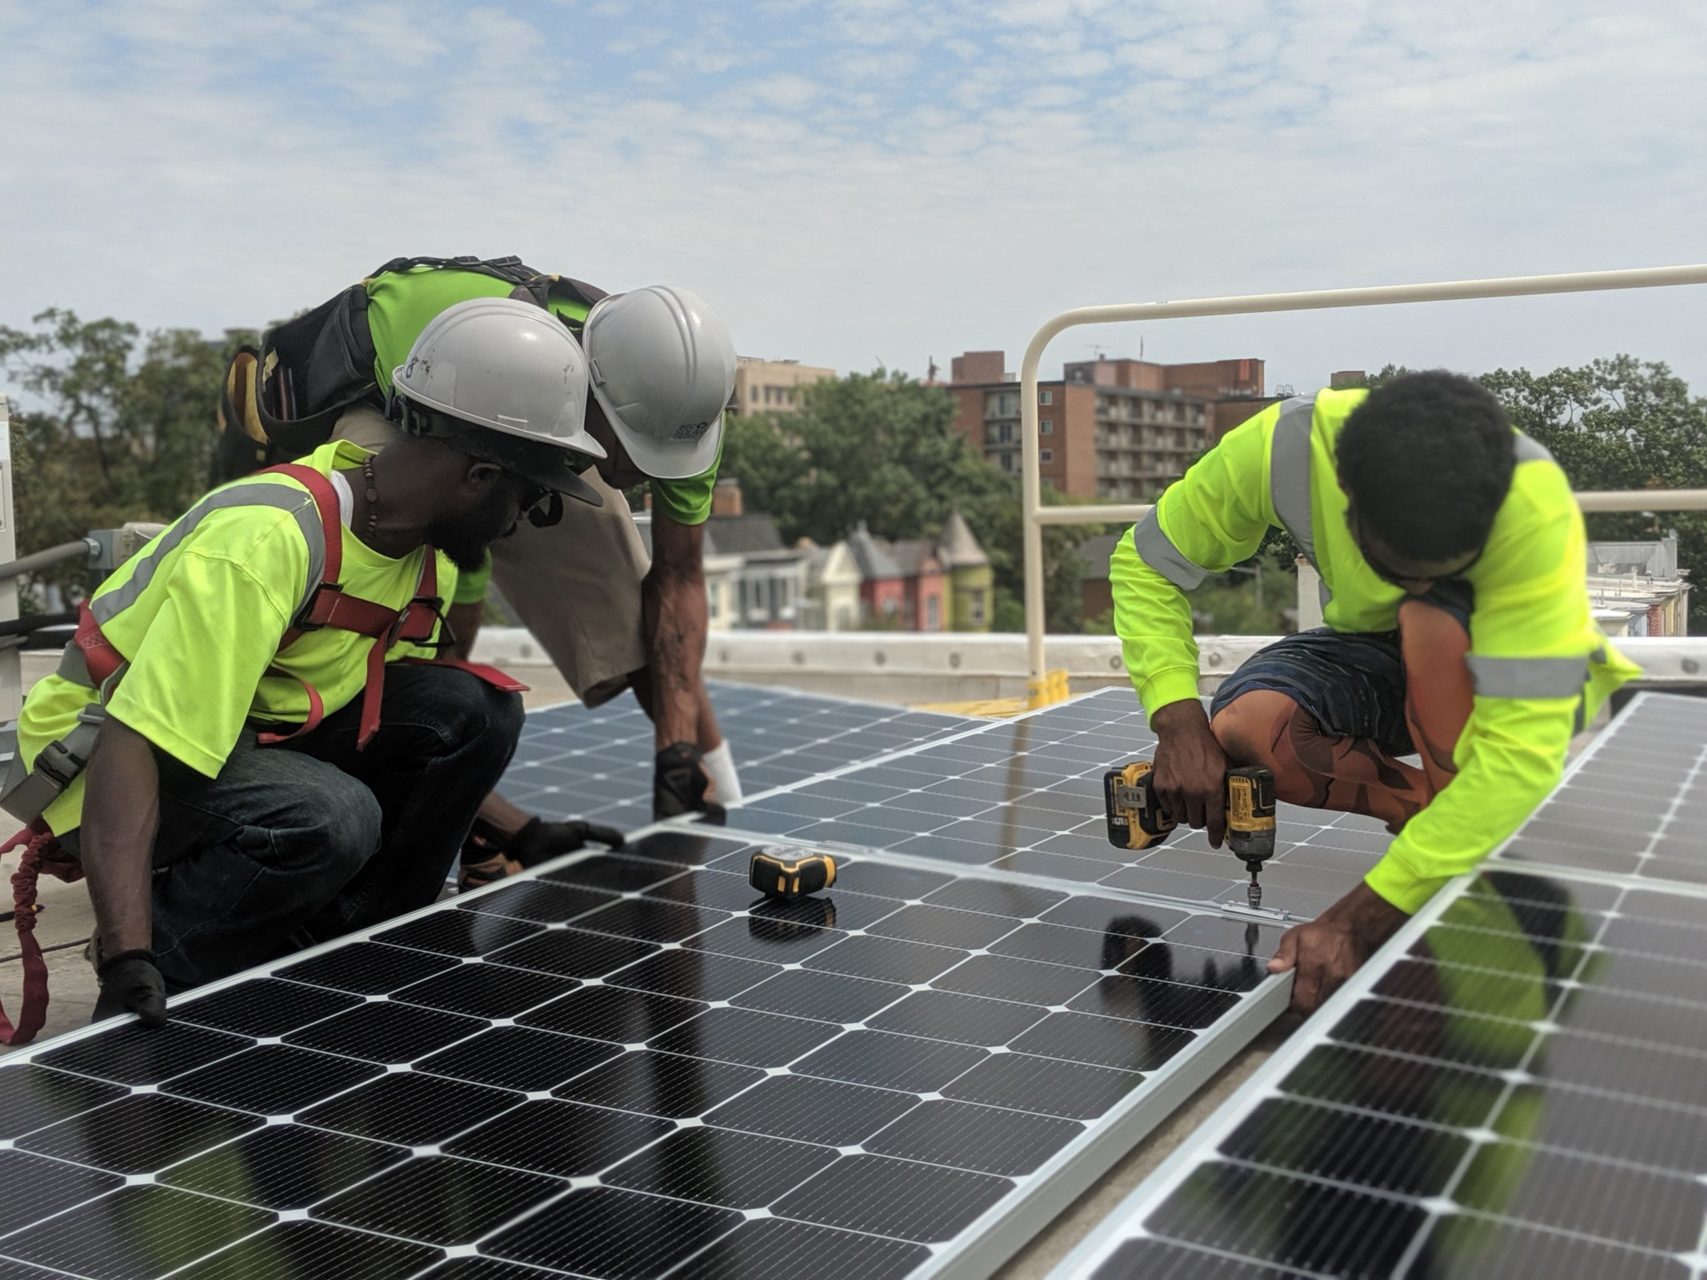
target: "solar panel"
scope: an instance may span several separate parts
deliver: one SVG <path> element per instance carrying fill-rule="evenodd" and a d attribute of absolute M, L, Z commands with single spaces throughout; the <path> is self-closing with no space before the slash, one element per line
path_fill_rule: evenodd
<path fill-rule="evenodd" d="M 583 1275 L 799 1275 L 802 1268 L 851 1276 L 990 1266 L 1020 1244 L 1274 1016 L 1285 987 L 1260 971 L 1269 944 L 1213 930 L 1220 918 L 1053 882 L 873 857 L 848 860 L 832 893 L 790 905 L 757 900 L 744 881 L 751 845 L 691 831 L 660 831 L 615 854 L 593 852 L 177 1000 L 168 1028 L 92 1027 L 0 1063 L 0 1174 L 21 1191 L 0 1208 L 0 1274 L 148 1275 L 183 1266 L 190 1275 L 505 1275 L 505 1264 Z"/>
<path fill-rule="evenodd" d="M 1485 872 L 1444 889 L 1364 970 L 1062 1265 L 1061 1274 L 1099 1277 L 1440 1276 L 1450 1275 L 1700 1277 L 1707 1267 L 1707 890 L 1654 875 L 1656 862 L 1700 862 L 1652 855 L 1684 821 L 1707 737 L 1707 707 L 1687 699 L 1643 694 L 1566 779 L 1559 797 L 1597 795 L 1596 815 L 1627 815 L 1631 831 L 1608 826 L 1593 840 L 1542 809 Z M 1553 869 L 1578 851 L 1599 847 L 1630 874 Z M 1657 794 L 1643 782 L 1657 775 L 1667 782 Z M 1633 767 L 1651 753 L 1656 772 Z"/>
<path fill-rule="evenodd" d="M 1204 834 L 1183 829 L 1149 852 L 1121 850 L 1108 845 L 1103 814 L 1102 775 L 1113 766 L 1152 755 L 1156 742 L 1130 689 L 1107 689 L 1015 720 L 984 723 L 938 742 L 928 742 L 827 778 L 799 779 L 730 811 L 727 824 L 734 829 L 856 849 L 878 849 L 955 863 L 1198 901 L 1245 902 L 1246 872 L 1224 849 L 1211 849 Z M 1374 818 L 1280 805 L 1275 857 L 1262 872 L 1265 906 L 1303 918 L 1313 917 L 1358 883 L 1385 850 L 1391 838 Z"/>
<path fill-rule="evenodd" d="M 1707 806 L 1707 699 L 1648 693 L 1639 695 L 1588 748 L 1570 776 L 1500 853 L 1504 859 L 1707 886 L 1707 855 L 1697 817 Z"/>
<path fill-rule="evenodd" d="M 751 795 L 983 725 L 984 721 L 837 698 L 712 681 L 710 686 L 720 725 L 733 750 L 744 788 Z M 654 746 L 653 727 L 632 698 L 624 696 L 593 709 L 574 703 L 529 712 L 514 760 L 501 788 L 506 796 L 523 807 L 552 817 L 578 816 L 625 828 L 638 827 L 651 821 L 650 784 Z"/>

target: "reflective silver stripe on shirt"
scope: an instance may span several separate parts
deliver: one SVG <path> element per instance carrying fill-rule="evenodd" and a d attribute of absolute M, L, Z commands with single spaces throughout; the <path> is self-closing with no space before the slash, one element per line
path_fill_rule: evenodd
<path fill-rule="evenodd" d="M 211 492 L 164 532 L 135 566 L 128 581 L 91 599 L 88 606 L 99 624 L 105 625 L 140 598 L 164 560 L 208 515 L 220 510 L 245 506 L 265 506 L 287 511 L 295 517 L 307 544 L 309 564 L 306 585 L 299 609 L 306 604 L 323 580 L 325 557 L 324 537 L 320 517 L 311 495 L 295 485 L 264 481 L 236 484 Z"/>
<path fill-rule="evenodd" d="M 1191 560 L 1176 547 L 1160 527 L 1157 510 L 1153 508 L 1149 514 L 1133 528 L 1133 542 L 1136 552 L 1144 562 L 1174 585 L 1186 591 L 1197 589 L 1209 572 Z"/>
<path fill-rule="evenodd" d="M 1547 448 L 1522 432 L 1518 432 L 1515 445 L 1515 458 L 1517 463 L 1540 460 L 1552 461 L 1553 457 Z"/>
<path fill-rule="evenodd" d="M 1284 401 L 1271 436 L 1270 477 L 1272 502 L 1277 517 L 1312 564 L 1316 564 L 1311 507 L 1311 435 L 1314 407 L 1313 397 L 1299 397 Z"/>
<path fill-rule="evenodd" d="M 1586 657 L 1566 658 L 1498 658 L 1471 654 L 1467 658 L 1477 696 L 1512 698 L 1552 698 L 1575 697 L 1581 693 L 1589 675 L 1589 661 Z"/>

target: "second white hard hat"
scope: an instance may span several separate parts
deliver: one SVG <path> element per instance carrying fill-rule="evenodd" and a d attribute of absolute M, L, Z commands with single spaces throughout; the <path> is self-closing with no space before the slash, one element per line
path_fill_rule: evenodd
<path fill-rule="evenodd" d="M 650 476 L 663 479 L 687 478 L 705 473 L 717 459 L 722 434 L 722 414 L 734 387 L 736 357 L 729 331 L 699 296 L 687 290 L 655 284 L 603 299 L 591 310 L 583 331 L 592 393 L 633 464 Z"/>
<path fill-rule="evenodd" d="M 395 391 L 414 403 L 471 426 L 514 438 L 524 449 L 503 449 L 505 456 L 533 456 L 541 463 L 528 468 L 530 478 L 577 496 L 586 487 L 576 474 L 607 453 L 584 428 L 589 369 L 581 348 L 563 324 L 550 313 L 524 300 L 494 297 L 468 300 L 447 308 L 427 323 L 393 378 Z"/>

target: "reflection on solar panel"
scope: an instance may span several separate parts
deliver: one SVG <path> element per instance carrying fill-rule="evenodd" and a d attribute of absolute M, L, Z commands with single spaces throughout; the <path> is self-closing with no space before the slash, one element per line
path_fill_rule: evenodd
<path fill-rule="evenodd" d="M 1653 862 L 1637 853 L 1621 864 L 1642 874 L 1622 876 L 1506 864 L 1447 890 L 1401 933 L 1387 960 L 1364 971 L 1062 1266 L 1062 1274 L 1108 1277 L 1405 1276 L 1700 1277 L 1707 1266 L 1707 894 L 1696 886 L 1652 879 Z M 1707 737 L 1707 704 L 1644 694 L 1599 750 L 1579 763 L 1561 794 L 1585 795 L 1660 737 L 1669 790 L 1650 795 L 1635 772 L 1598 803 L 1631 819 L 1638 851 L 1652 851 L 1675 826 L 1644 820 L 1652 808 L 1680 820 Z M 1543 813 L 1509 847 L 1550 865 L 1585 842 Z"/>
<path fill-rule="evenodd" d="M 1130 898 L 867 859 L 850 860 L 831 894 L 785 906 L 755 900 L 744 879 L 750 845 L 673 830 L 645 837 L 619 854 L 592 853 L 174 1003 L 175 1022 L 162 1032 L 121 1025 L 54 1042 L 0 1064 L 0 1275 L 35 1274 L 24 1263 L 78 1275 L 305 1276 L 519 1276 L 561 1272 L 599 1276 L 874 1276 L 940 1266 L 985 1271 L 1023 1241 L 1274 1016 L 1285 988 L 1261 973 L 1272 939 L 1224 929 L 1219 916 L 1149 907 Z"/>
<path fill-rule="evenodd" d="M 712 691 L 720 726 L 732 746 L 745 790 L 751 795 L 982 725 L 984 721 L 827 697 L 713 682 Z M 530 712 L 503 790 L 516 804 L 551 817 L 578 816 L 629 829 L 651 822 L 650 781 L 654 748 L 652 725 L 626 694 L 595 709 L 573 704 Z"/>
<path fill-rule="evenodd" d="M 1010 722 L 999 722 L 826 778 L 801 781 L 730 811 L 729 827 L 818 843 L 875 849 L 1198 901 L 1245 902 L 1245 872 L 1225 849 L 1213 850 L 1200 832 L 1180 831 L 1148 854 L 1115 849 L 1107 843 L 1102 807 L 1102 775 L 1110 766 L 1151 755 L 1156 742 L 1130 689 L 1110 689 Z M 1357 883 L 1385 850 L 1390 838 L 1377 820 L 1280 805 L 1276 856 L 1262 872 L 1266 906 L 1312 918 Z"/>
<path fill-rule="evenodd" d="M 1707 700 L 1648 694 L 1638 698 L 1592 743 L 1578 768 L 1501 853 L 1502 858 L 1707 886 L 1707 841 L 1703 840 L 1698 817 L 1707 807 Z"/>

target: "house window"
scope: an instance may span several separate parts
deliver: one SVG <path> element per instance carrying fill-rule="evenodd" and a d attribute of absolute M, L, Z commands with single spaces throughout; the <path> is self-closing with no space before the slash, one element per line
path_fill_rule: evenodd
<path fill-rule="evenodd" d="M 1041 389 L 1039 392 L 1039 404 L 1047 406 L 1052 404 L 1052 389 Z"/>
<path fill-rule="evenodd" d="M 940 630 L 940 598 L 934 594 L 926 598 L 926 619 L 925 630 L 930 631 Z"/>
<path fill-rule="evenodd" d="M 1040 449 L 1040 464 L 1051 464 L 1053 461 L 1053 449 Z"/>
<path fill-rule="evenodd" d="M 720 616 L 721 590 L 716 584 L 708 584 L 708 619 L 712 621 L 718 620 Z"/>
<path fill-rule="evenodd" d="M 1050 435 L 1053 431 L 1053 423 L 1051 419 L 1041 419 L 1039 425 L 1039 430 L 1041 435 Z"/>
<path fill-rule="evenodd" d="M 985 622 L 985 592 L 981 589 L 970 591 L 969 596 L 968 616 L 970 623 L 975 626 L 982 626 Z"/>

